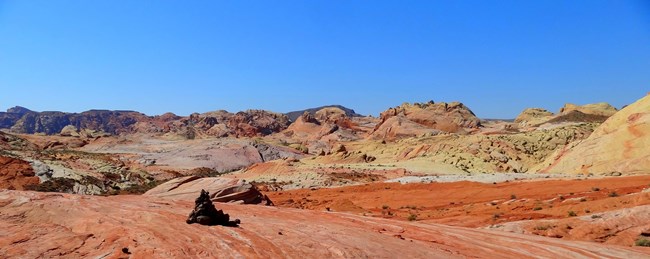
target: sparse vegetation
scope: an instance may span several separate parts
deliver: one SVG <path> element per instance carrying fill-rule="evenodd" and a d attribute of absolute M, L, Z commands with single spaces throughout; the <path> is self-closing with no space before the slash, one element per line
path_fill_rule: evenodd
<path fill-rule="evenodd" d="M 577 216 L 577 213 L 574 211 L 569 211 L 568 214 L 569 217 L 573 217 Z"/>
<path fill-rule="evenodd" d="M 582 198 L 581 197 L 580 202 L 585 202 L 588 200 L 586 198 Z"/>
<path fill-rule="evenodd" d="M 122 190 L 119 191 L 120 194 L 142 194 L 164 182 L 165 181 L 161 181 L 153 180 L 155 181 L 150 181 L 146 183 L 138 185 L 131 186 Z"/>
<path fill-rule="evenodd" d="M 592 187 L 591 190 L 593 191 L 597 191 L 595 192 L 600 191 L 600 188 L 596 187 Z"/>
<path fill-rule="evenodd" d="M 590 217 L 593 219 L 602 218 L 602 216 L 600 215 L 595 214 Z"/>
<path fill-rule="evenodd" d="M 645 238 L 640 238 L 635 241 L 635 246 L 637 246 L 650 247 L 650 240 L 649 240 Z"/>
<path fill-rule="evenodd" d="M 382 209 L 384 209 L 385 210 L 391 208 L 387 205 L 382 205 Z"/>
<path fill-rule="evenodd" d="M 542 207 L 537 206 L 539 207 L 534 207 L 533 210 L 536 211 L 542 210 Z"/>
<path fill-rule="evenodd" d="M 620 195 L 615 192 L 611 192 L 607 195 L 610 197 L 617 197 Z"/>
<path fill-rule="evenodd" d="M 510 199 L 517 199 L 517 196 L 515 194 L 511 194 Z"/>
<path fill-rule="evenodd" d="M 543 231 L 553 228 L 551 225 L 538 225 L 537 227 L 536 225 L 534 229 L 537 230 L 541 230 Z"/>
<path fill-rule="evenodd" d="M 414 221 L 417 220 L 417 215 L 414 214 L 410 214 L 407 219 L 410 221 Z"/>

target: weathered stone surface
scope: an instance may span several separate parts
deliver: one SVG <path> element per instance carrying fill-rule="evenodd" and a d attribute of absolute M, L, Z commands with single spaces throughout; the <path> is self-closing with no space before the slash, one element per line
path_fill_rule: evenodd
<path fill-rule="evenodd" d="M 539 165 L 540 171 L 547 172 L 597 174 L 606 174 L 614 171 L 624 173 L 648 173 L 650 168 L 650 96 L 646 96 L 613 115 L 601 125 L 585 140 L 569 148 L 565 148 L 557 151 L 543 163 Z"/>
<path fill-rule="evenodd" d="M 263 204 L 270 205 L 273 203 L 253 185 L 240 180 L 220 177 L 212 177 L 200 178 L 197 176 L 190 176 L 173 179 L 154 188 L 146 192 L 144 196 L 152 196 L 176 200 L 193 200 L 201 190 L 206 190 L 211 193 L 210 197 L 212 201 L 219 202 L 230 202 L 248 204 Z"/>
<path fill-rule="evenodd" d="M 477 257 L 526 258 L 532 256 L 551 258 L 597 257 L 602 258 L 648 258 L 649 250 L 585 242 L 578 242 L 504 232 L 382 219 L 342 213 L 320 212 L 276 207 L 223 204 L 218 206 L 241 219 L 241 228 L 206 227 L 194 224 L 186 225 L 187 210 L 193 207 L 193 201 L 177 201 L 145 196 L 126 195 L 104 197 L 0 190 L 0 254 L 8 258 L 23 257 L 30 258 L 45 257 L 118 258 L 128 256 L 135 258 L 349 258 L 357 257 L 370 258 L 394 257 L 396 253 L 405 258 L 458 258 Z"/>
<path fill-rule="evenodd" d="M 4 156 L 0 156 L 0 188 L 8 189 L 13 190 L 25 190 L 27 186 L 39 184 L 39 178 L 35 175 L 34 171 L 28 162 L 18 159 Z"/>

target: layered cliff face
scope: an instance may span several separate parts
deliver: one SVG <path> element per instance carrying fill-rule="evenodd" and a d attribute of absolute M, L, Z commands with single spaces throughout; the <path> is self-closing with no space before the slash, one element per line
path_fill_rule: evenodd
<path fill-rule="evenodd" d="M 618 173 L 650 173 L 650 153 L 648 149 L 650 145 L 650 96 L 646 96 L 616 113 L 599 126 L 589 138 L 576 144 L 558 151 L 539 166 L 539 170 L 546 172 L 608 174 L 613 172 Z"/>

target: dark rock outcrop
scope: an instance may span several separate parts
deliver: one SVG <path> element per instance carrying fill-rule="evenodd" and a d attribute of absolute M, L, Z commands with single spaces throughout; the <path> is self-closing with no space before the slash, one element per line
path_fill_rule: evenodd
<path fill-rule="evenodd" d="M 222 210 L 217 210 L 210 198 L 209 192 L 204 191 L 206 190 L 201 190 L 200 196 L 195 200 L 195 207 L 186 221 L 187 224 L 199 223 L 198 224 L 211 226 L 215 225 L 230 226 L 235 227 L 240 224 L 240 220 L 238 219 L 231 221 L 229 214 L 224 213 Z"/>

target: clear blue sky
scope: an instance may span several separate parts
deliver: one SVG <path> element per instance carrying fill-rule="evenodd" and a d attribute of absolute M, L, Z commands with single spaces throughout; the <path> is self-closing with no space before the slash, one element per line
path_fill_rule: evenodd
<path fill-rule="evenodd" d="M 606 101 L 618 107 L 635 101 L 650 91 L 650 2 L 617 0 L 557 1 L 374 1 L 215 1 L 49 1 L 0 1 L 0 109 L 21 105 L 38 111 L 51 110 L 78 112 L 90 109 L 130 109 L 153 115 L 169 111 L 183 115 L 220 109 L 236 111 L 252 108 L 283 112 L 330 104 L 343 104 L 363 114 L 376 115 L 384 109 L 409 101 L 462 101 L 482 118 L 513 118 L 525 107 L 541 107 L 556 111 L 566 102 L 581 104 Z"/>

